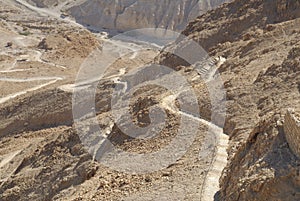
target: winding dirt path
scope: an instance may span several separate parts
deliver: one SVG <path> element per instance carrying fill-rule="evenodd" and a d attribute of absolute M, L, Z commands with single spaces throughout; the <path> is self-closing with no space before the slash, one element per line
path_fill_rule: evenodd
<path fill-rule="evenodd" d="M 36 50 L 32 51 L 35 53 L 33 54 L 31 54 L 31 59 L 34 61 L 38 61 L 38 62 L 46 64 L 52 66 L 64 69 L 66 69 L 66 66 L 60 65 L 55 63 L 49 62 L 51 61 L 47 61 L 43 59 L 42 58 L 42 52 Z"/>
<path fill-rule="evenodd" d="M 39 81 L 55 80 L 61 80 L 64 78 L 60 77 L 40 77 L 24 78 L 14 78 L 0 77 L 0 81 L 15 82 L 24 82 Z"/>
<path fill-rule="evenodd" d="M 229 139 L 228 135 L 223 133 L 223 129 L 215 125 L 210 122 L 195 116 L 183 112 L 178 110 L 175 105 L 175 101 L 178 95 L 172 95 L 165 97 L 162 101 L 161 105 L 165 108 L 174 113 L 176 113 L 187 117 L 197 121 L 209 127 L 215 136 L 216 144 L 215 150 L 214 157 L 210 165 L 209 170 L 205 178 L 203 186 L 201 190 L 201 201 L 214 201 L 214 196 L 219 190 L 219 179 L 221 176 L 223 170 L 227 164 L 227 151 Z"/>
<path fill-rule="evenodd" d="M 0 73 L 9 73 L 20 72 L 29 71 L 32 69 L 14 69 L 10 70 L 4 70 L 0 71 Z"/>
<path fill-rule="evenodd" d="M 4 103 L 10 100 L 19 96 L 27 93 L 33 91 L 35 91 L 42 88 L 55 83 L 56 82 L 63 79 L 63 78 L 58 77 L 54 78 L 48 77 L 42 77 L 38 78 L 34 78 L 22 79 L 6 78 L 0 78 L 0 80 L 2 79 L 2 81 L 19 82 L 37 81 L 40 80 L 51 80 L 47 82 L 31 88 L 29 88 L 19 92 L 11 94 L 7 96 L 0 98 L 0 104 Z"/>

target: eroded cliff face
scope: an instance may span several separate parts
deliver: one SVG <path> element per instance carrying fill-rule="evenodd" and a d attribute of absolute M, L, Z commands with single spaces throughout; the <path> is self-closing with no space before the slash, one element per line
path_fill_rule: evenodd
<path fill-rule="evenodd" d="M 142 28 L 162 28 L 174 30 L 183 30 L 189 21 L 211 9 L 227 1 L 228 0 L 159 0 L 150 1 L 146 0 L 129 0 L 123 1 L 113 0 L 97 0 L 95 1 L 87 1 L 79 5 L 71 7 L 68 11 L 76 20 L 78 22 L 87 26 L 110 29 L 121 31 L 125 31 Z"/>
<path fill-rule="evenodd" d="M 65 1 L 63 0 L 28 0 L 28 2 L 38 7 L 46 8 L 56 6 L 60 3 Z"/>
<path fill-rule="evenodd" d="M 253 201 L 270 200 L 295 201 L 300 199 L 299 186 L 300 188 L 299 165 L 300 165 L 299 161 L 290 148 L 286 138 L 286 134 L 283 128 L 283 118 L 277 119 L 273 117 L 267 120 L 262 120 L 252 131 L 247 141 L 239 150 L 229 166 L 224 172 L 221 181 L 222 183 L 221 200 L 231 201 L 236 200 L 248 200 Z"/>

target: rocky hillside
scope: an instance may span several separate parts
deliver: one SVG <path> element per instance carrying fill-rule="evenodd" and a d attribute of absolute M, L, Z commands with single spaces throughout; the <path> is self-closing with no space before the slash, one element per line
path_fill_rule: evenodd
<path fill-rule="evenodd" d="M 227 57 L 227 61 L 219 68 L 227 93 L 227 114 L 224 130 L 230 137 L 229 164 L 224 172 L 221 181 L 221 200 L 299 200 L 299 174 L 294 173 L 299 171 L 299 162 L 291 150 L 285 138 L 286 133 L 281 129 L 288 108 L 299 110 L 300 90 L 299 86 L 300 80 L 299 74 L 300 68 L 299 58 L 300 58 L 299 44 L 300 32 L 300 1 L 288 0 L 278 0 L 274 1 L 264 0 L 253 0 L 249 1 L 235 0 L 235 1 L 207 13 L 190 23 L 183 32 L 188 38 L 197 41 L 210 55 Z M 190 64 L 171 53 L 162 53 L 157 60 L 161 63 L 176 69 L 186 69 Z M 171 52 L 175 52 L 185 47 L 185 42 L 179 41 L 167 48 Z M 207 99 L 207 104 L 211 101 Z"/>
<path fill-rule="evenodd" d="M 295 201 L 300 200 L 299 188 L 300 124 L 297 119 L 300 109 L 300 0 L 236 0 L 206 13 L 191 21 L 182 33 L 187 37 L 170 45 L 155 58 L 157 52 L 147 49 L 117 60 L 97 85 L 93 79 L 79 87 L 84 91 L 95 90 L 95 108 L 95 117 L 85 115 L 83 123 L 87 123 L 91 127 L 75 127 L 72 116 L 72 94 L 75 88 L 72 84 L 79 68 L 88 53 L 95 49 L 103 55 L 97 59 L 106 59 L 107 55 L 102 47 L 102 41 L 111 42 L 108 54 L 119 49 L 124 43 L 101 38 L 78 25 L 71 26 L 69 21 L 58 14 L 68 12 L 84 25 L 121 30 L 125 30 L 147 26 L 164 27 L 181 30 L 192 15 L 198 15 L 200 11 L 194 10 L 197 1 L 165 1 L 149 5 L 148 1 L 91 1 L 29 0 L 31 4 L 48 9 L 28 9 L 23 0 L 8 0 L 0 4 L 0 65 L 1 69 L 0 130 L 0 200 L 159 200 L 201 200 L 205 191 L 210 195 L 215 193 L 216 177 L 212 177 L 213 185 L 206 181 L 212 166 L 212 159 L 218 149 L 225 160 L 224 148 L 227 144 L 217 147 L 212 138 L 207 137 L 208 123 L 214 116 L 216 121 L 212 123 L 222 126 L 222 115 L 225 115 L 224 133 L 230 137 L 228 163 L 220 179 L 220 191 L 215 195 L 215 199 L 233 201 L 287 200 Z M 194 139 L 185 153 L 173 163 L 156 171 L 144 174 L 120 172 L 94 160 L 99 156 L 104 157 L 112 144 L 120 150 L 129 153 L 140 154 L 155 153 L 168 145 L 174 138 L 183 136 L 179 142 L 183 146 L 188 144 L 187 129 L 193 129 Z M 194 58 L 190 51 L 185 51 L 189 44 L 188 39 L 194 40 L 206 50 L 216 63 L 226 90 L 226 116 L 220 107 L 212 105 L 210 98 L 217 94 L 210 94 L 207 86 L 214 86 L 216 76 L 204 80 L 198 75 L 211 69 L 196 69 L 200 57 Z M 187 91 L 168 71 L 157 79 L 161 83 L 171 83 L 179 92 L 172 95 L 167 89 L 144 80 L 153 72 L 153 66 L 149 64 L 146 73 L 136 68 L 154 61 L 177 70 L 194 90 L 201 116 L 195 116 L 191 108 L 195 102 Z M 166 118 L 165 127 L 153 138 L 144 140 L 130 137 L 120 126 L 127 128 L 133 123 L 143 128 L 151 124 L 151 108 L 160 107 L 165 111 Z M 129 107 L 131 115 L 113 119 L 112 102 L 112 92 L 124 81 L 128 85 L 141 82 L 146 84 L 133 93 Z M 146 167 L 149 161 L 131 163 L 126 160 L 118 160 L 116 165 Z M 200 1 L 205 8 L 214 7 L 222 1 Z M 213 173 L 228 161 L 215 160 Z M 179 52 L 191 59 L 191 63 L 173 54 Z M 82 96 L 79 109 L 84 106 L 90 96 Z M 166 159 L 158 157 L 154 162 L 165 165 Z M 188 103 L 186 108 L 177 108 L 181 101 Z M 84 140 L 92 146 L 83 147 Z M 202 52 L 192 49 L 196 56 Z M 205 151 L 199 149 L 207 142 Z M 178 134 L 181 125 L 187 126 Z M 97 125 L 105 132 L 97 132 Z M 118 112 L 125 110 L 120 104 Z M 295 112 L 286 112 L 292 107 Z M 92 20 L 100 16 L 100 21 Z M 89 136 L 79 136 L 82 132 Z M 167 156 L 175 153 L 173 149 Z M 134 44 L 124 44 L 130 47 Z"/>
<path fill-rule="evenodd" d="M 141 28 L 165 28 L 178 31 L 184 29 L 189 21 L 204 13 L 209 10 L 229 0 L 157 0 L 153 1 L 143 0 L 131 0 L 121 1 L 113 0 L 79 1 L 79 2 L 55 0 L 30 0 L 29 2 L 41 7 L 59 7 L 76 19 L 77 22 L 84 25 L 98 29 L 102 29 L 102 28 L 111 30 L 124 31 Z"/>
<path fill-rule="evenodd" d="M 157 54 L 151 47 L 110 39 L 105 39 L 99 34 L 90 32 L 68 19 L 62 19 L 57 11 L 61 4 L 40 8 L 29 5 L 23 0 L 9 0 L 0 3 L 0 84 L 2 88 L 0 102 L 0 200 L 8 201 L 13 200 L 127 200 L 200 200 L 206 174 L 214 152 L 214 146 L 207 147 L 206 153 L 199 158 L 199 151 L 202 146 L 209 124 L 200 118 L 178 110 L 175 103 L 175 98 L 188 103 L 185 112 L 191 111 L 193 107 L 189 108 L 194 101 L 181 83 L 171 84 L 178 92 L 173 95 L 165 88 L 150 84 L 133 94 L 129 110 L 133 114 L 119 119 L 114 119 L 111 109 L 112 93 L 120 82 L 127 79 L 128 85 L 143 81 L 154 71 L 149 67 L 147 73 L 137 72 L 139 79 L 136 79 L 134 71 L 139 67 L 151 62 Z M 88 116 L 83 123 L 98 122 L 86 127 L 76 128 L 72 116 L 72 109 L 85 106 L 86 98 L 77 107 L 72 106 L 72 94 L 75 88 L 74 81 L 80 67 L 91 51 L 99 53 L 96 58 L 103 62 L 112 55 L 127 52 L 126 48 L 137 51 L 116 60 L 110 67 L 101 81 L 89 79 L 77 88 L 87 91 L 97 85 L 94 105 L 88 109 L 95 109 L 96 117 Z M 120 172 L 111 167 L 95 161 L 107 152 L 106 146 L 110 142 L 116 147 L 126 153 L 143 154 L 151 154 L 165 149 L 172 141 L 178 137 L 180 158 L 171 146 L 165 157 L 155 157 L 145 162 L 125 160 L 117 160 L 117 166 L 141 166 L 145 169 L 155 167 L 158 171 L 141 174 L 124 171 Z M 149 114 L 153 106 L 161 108 L 166 112 L 166 125 L 154 138 L 143 140 L 133 138 L 119 128 L 120 124 L 126 127 L 131 125 L 132 121 L 140 127 L 145 127 L 150 123 Z M 195 87 L 199 100 L 207 91 L 203 83 L 194 71 L 181 71 Z M 159 82 L 173 83 L 174 77 L 166 72 Z M 186 138 L 187 131 L 192 129 L 192 138 Z M 167 162 L 170 156 L 177 157 L 171 163 Z M 103 132 L 95 130 L 99 125 Z M 182 147 L 186 147 L 186 152 L 181 152 Z M 83 142 L 88 143 L 88 147 L 84 147 Z M 87 65 L 93 68 L 98 65 Z M 187 128 L 179 129 L 181 125 Z M 178 118 L 183 115 L 184 119 Z M 87 98 L 91 96 L 81 96 Z"/>

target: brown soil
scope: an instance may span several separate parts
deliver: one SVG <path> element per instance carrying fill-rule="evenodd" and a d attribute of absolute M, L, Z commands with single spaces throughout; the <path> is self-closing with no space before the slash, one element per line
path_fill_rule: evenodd
<path fill-rule="evenodd" d="M 6 100 L 11 95 L 47 83 L 44 79 L 21 83 L 1 81 L 1 86 L 5 89 L 1 91 L 0 118 L 0 200 L 201 200 L 206 176 L 213 164 L 212 160 L 218 150 L 212 138 L 209 142 L 213 145 L 204 152 L 200 150 L 207 135 L 207 126 L 191 115 L 188 118 L 195 128 L 195 139 L 183 157 L 163 169 L 150 173 L 141 174 L 119 172 L 93 160 L 96 154 L 89 154 L 81 142 L 73 121 L 72 108 L 72 84 L 84 59 L 94 50 L 102 50 L 103 41 L 91 33 L 81 28 L 54 17 L 45 18 L 41 14 L 15 3 L 11 0 L 0 4 L 0 71 L 1 78 L 21 79 L 53 77 L 53 83 Z M 282 126 L 286 110 L 291 107 L 299 112 L 300 82 L 299 71 L 300 5 L 299 1 L 285 0 L 255 0 L 247 1 L 235 0 L 199 17 L 188 25 L 183 34 L 199 43 L 212 57 L 223 56 L 227 61 L 218 68 L 226 90 L 226 101 L 227 107 L 224 131 L 230 138 L 228 164 L 224 171 L 220 180 L 220 192 L 214 196 L 221 200 L 299 200 L 299 161 L 288 146 Z M 133 139 L 121 130 L 113 119 L 111 108 L 112 93 L 116 87 L 116 77 L 129 80 L 129 84 L 133 85 L 147 78 L 148 74 L 136 73 L 137 79 L 129 72 L 154 60 L 159 63 L 175 69 L 186 78 L 196 93 L 202 120 L 211 120 L 212 108 L 218 117 L 225 113 L 217 106 L 212 106 L 206 84 L 200 78 L 192 65 L 172 54 L 161 52 L 157 57 L 157 52 L 150 50 L 139 51 L 135 59 L 130 59 L 131 54 L 119 59 L 111 66 L 97 86 L 95 104 L 96 118 L 101 128 L 109 130 L 104 145 L 109 141 L 121 150 L 131 153 L 149 153 L 157 151 L 166 146 L 176 137 L 181 113 L 171 108 L 179 102 L 169 103 L 162 102 L 171 94 L 164 88 L 152 85 L 142 88 L 135 92 L 130 103 L 130 111 L 133 116 L 117 119 L 126 126 L 132 121 L 141 128 L 150 124 L 149 111 L 152 106 L 164 107 L 167 117 L 166 126 L 155 138 L 147 140 Z M 169 52 L 180 50 L 187 44 L 186 39 L 167 46 Z M 187 102 L 191 103 L 190 97 L 180 94 Z M 177 84 L 171 77 L 163 76 L 170 82 Z M 83 97 L 83 106 L 89 97 Z M 215 124 L 219 124 L 222 120 L 217 118 Z M 118 74 L 125 69 L 125 75 Z M 92 85 L 87 85 L 87 90 L 91 89 Z M 93 117 L 85 120 L 93 122 Z M 13 44 L 6 48 L 9 41 Z M 156 159 L 163 164 L 163 159 Z"/>

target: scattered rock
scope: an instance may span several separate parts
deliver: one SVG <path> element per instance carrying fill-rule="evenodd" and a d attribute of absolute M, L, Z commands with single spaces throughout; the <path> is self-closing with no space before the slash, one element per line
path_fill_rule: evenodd
<path fill-rule="evenodd" d="M 42 41 L 38 44 L 38 48 L 41 49 L 48 50 L 52 50 L 53 48 L 49 43 L 45 37 L 43 40 L 42 38 Z"/>
<path fill-rule="evenodd" d="M 6 47 L 12 47 L 13 45 L 13 43 L 11 42 L 7 42 Z"/>

